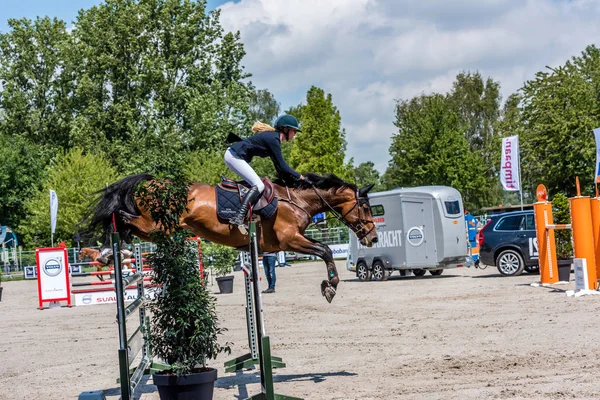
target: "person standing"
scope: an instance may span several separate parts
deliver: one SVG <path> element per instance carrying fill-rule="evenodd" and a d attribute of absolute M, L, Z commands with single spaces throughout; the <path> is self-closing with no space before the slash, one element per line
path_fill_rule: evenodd
<path fill-rule="evenodd" d="M 262 293 L 274 293 L 275 291 L 276 278 L 275 267 L 277 259 L 276 253 L 268 253 L 264 252 L 262 260 L 268 284 L 268 289 L 263 291 Z"/>

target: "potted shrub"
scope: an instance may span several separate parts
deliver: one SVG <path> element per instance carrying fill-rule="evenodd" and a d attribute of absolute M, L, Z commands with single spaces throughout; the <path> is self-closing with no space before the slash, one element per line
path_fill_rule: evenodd
<path fill-rule="evenodd" d="M 233 285 L 234 275 L 232 275 L 236 261 L 239 256 L 239 252 L 233 248 L 210 242 L 206 242 L 203 247 L 203 253 L 208 259 L 212 268 L 216 275 L 216 279 L 219 287 L 220 293 L 233 293 Z"/>
<path fill-rule="evenodd" d="M 560 230 L 555 230 L 556 249 L 559 279 L 561 281 L 570 281 L 570 273 L 573 260 L 572 231 L 569 229 L 562 229 Z M 552 202 L 554 210 L 553 211 L 553 219 L 556 224 L 570 224 L 570 208 L 568 198 L 564 195 L 559 193 L 554 196 Z"/>
<path fill-rule="evenodd" d="M 197 264 L 197 256 L 194 243 L 187 240 L 187 233 L 178 226 L 179 217 L 187 204 L 187 183 L 170 179 L 169 184 L 158 181 L 141 188 L 145 200 L 141 204 L 148 209 L 153 219 L 164 230 L 151 232 L 152 239 L 156 246 L 155 253 L 148 256 L 148 262 L 153 270 L 153 284 L 162 285 L 163 289 L 149 304 L 149 309 L 152 315 L 151 326 L 148 336 L 154 354 L 170 365 L 171 369 L 153 374 L 153 382 L 158 388 L 161 399 L 212 399 L 214 384 L 217 378 L 217 369 L 207 367 L 207 360 L 216 358 L 218 354 L 224 351 L 230 353 L 229 342 L 223 346 L 218 343 L 218 336 L 227 330 L 219 327 L 216 311 L 216 300 L 202 283 Z"/>

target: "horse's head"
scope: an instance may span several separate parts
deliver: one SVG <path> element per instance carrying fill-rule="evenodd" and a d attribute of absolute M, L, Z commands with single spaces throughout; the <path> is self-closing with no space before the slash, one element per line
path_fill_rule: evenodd
<path fill-rule="evenodd" d="M 368 192 L 375 186 L 372 184 L 364 188 L 355 188 L 351 186 L 345 187 L 338 193 L 344 197 L 344 201 L 339 203 L 337 207 L 344 221 L 348 226 L 356 235 L 362 245 L 370 247 L 379 240 L 371 211 L 368 196 Z"/>

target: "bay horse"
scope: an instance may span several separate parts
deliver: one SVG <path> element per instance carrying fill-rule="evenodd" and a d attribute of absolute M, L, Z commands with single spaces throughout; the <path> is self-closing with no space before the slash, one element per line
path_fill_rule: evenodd
<path fill-rule="evenodd" d="M 312 173 L 306 173 L 312 184 L 300 181 L 289 187 L 280 179 L 273 181 L 274 196 L 278 199 L 277 209 L 273 217 L 260 221 L 260 247 L 265 252 L 290 251 L 317 256 L 325 262 L 327 271 L 327 279 L 321 283 L 321 293 L 330 304 L 336 294 L 339 278 L 331 249 L 327 246 L 303 235 L 305 231 L 312 221 L 312 216 L 322 212 L 330 212 L 354 232 L 362 245 L 370 247 L 379 240 L 373 220 L 367 195 L 374 185 L 362 189 L 331 174 L 323 176 Z M 113 226 L 112 217 L 114 213 L 117 230 L 125 241 L 129 242 L 132 234 L 143 240 L 150 240 L 149 233 L 159 228 L 136 196 L 138 185 L 145 184 L 154 179 L 150 174 L 139 174 L 126 177 L 102 189 L 88 220 L 88 231 L 93 232 L 102 227 L 106 241 Z M 189 186 L 187 209 L 181 215 L 179 221 L 181 227 L 204 239 L 241 250 L 248 250 L 249 236 L 217 215 L 216 188 L 208 184 L 194 182 Z"/>
<path fill-rule="evenodd" d="M 89 258 L 93 261 L 95 261 L 102 263 L 96 266 L 98 272 L 102 271 L 104 266 L 109 267 L 114 264 L 111 262 L 107 263 L 103 263 L 99 259 L 101 251 L 97 249 L 84 247 L 80 251 L 78 256 L 78 260 L 82 261 L 87 258 Z M 121 254 L 123 258 L 132 256 L 130 252 L 124 252 L 122 249 Z M 127 269 L 131 269 L 132 267 L 130 262 L 125 262 L 121 264 L 127 268 Z M 104 281 L 103 275 L 98 275 L 98 280 Z M 112 253 L 109 254 L 112 256 Z M 109 259 L 112 261 L 112 258 Z"/>

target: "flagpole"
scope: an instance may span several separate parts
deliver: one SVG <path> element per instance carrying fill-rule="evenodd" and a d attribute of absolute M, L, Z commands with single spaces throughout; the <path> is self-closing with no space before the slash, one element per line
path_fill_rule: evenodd
<path fill-rule="evenodd" d="M 521 211 L 523 211 L 523 196 L 522 185 L 521 181 L 522 181 L 521 177 L 520 160 L 520 156 L 521 150 L 520 152 L 521 147 L 519 142 L 518 141 L 519 145 L 518 147 L 519 151 L 518 156 L 519 154 L 518 165 L 519 183 L 520 199 L 521 207 Z M 518 135 L 517 137 L 517 142 L 518 140 Z"/>

